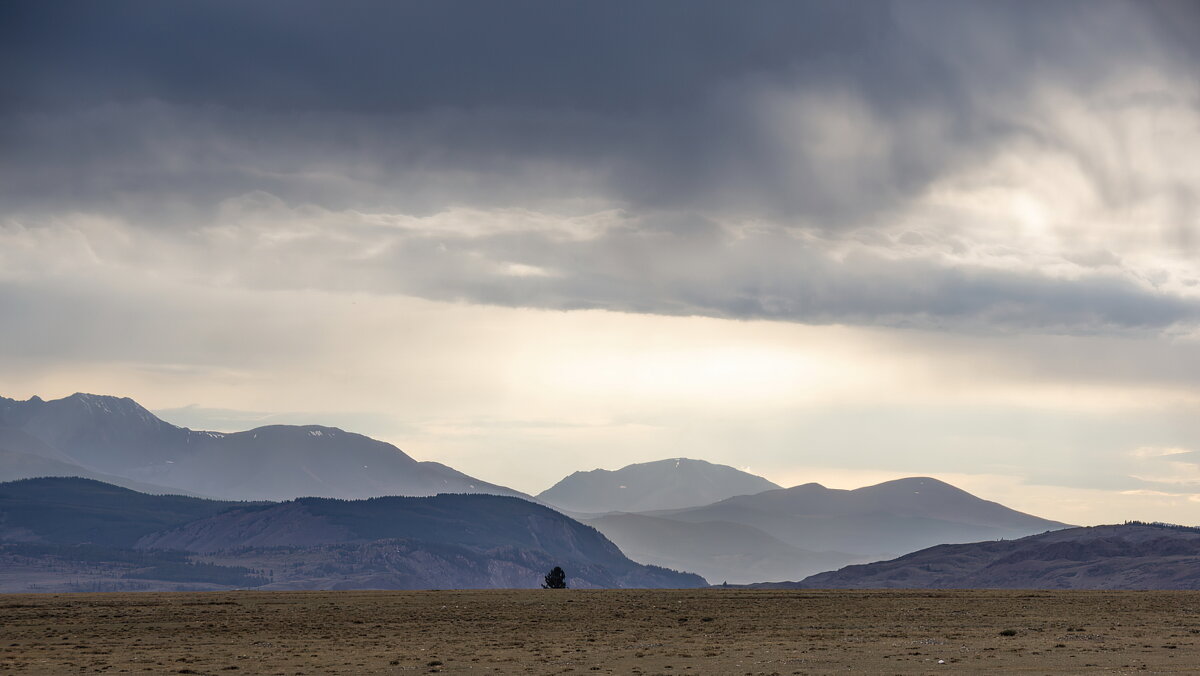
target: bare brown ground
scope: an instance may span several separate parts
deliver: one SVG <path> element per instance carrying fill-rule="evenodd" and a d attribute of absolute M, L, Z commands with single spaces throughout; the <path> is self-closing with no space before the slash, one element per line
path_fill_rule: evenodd
<path fill-rule="evenodd" d="M 837 591 L 655 590 L 595 591 L 497 590 L 406 592 L 252 592 L 0 595 L 0 673 L 199 673 L 206 674 L 448 673 L 785 674 L 830 673 L 979 673 L 1200 672 L 1200 592 Z"/>

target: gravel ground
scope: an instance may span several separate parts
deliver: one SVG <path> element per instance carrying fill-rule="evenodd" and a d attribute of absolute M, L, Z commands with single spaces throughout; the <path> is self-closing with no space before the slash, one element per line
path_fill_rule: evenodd
<path fill-rule="evenodd" d="M 1200 592 L 890 591 L 775 591 L 711 589 L 707 590 L 568 590 L 240 592 L 0 595 L 0 673 L 190 673 L 194 674 L 477 673 L 753 674 L 1006 672 L 1061 673 L 1199 672 L 1200 668 Z"/>

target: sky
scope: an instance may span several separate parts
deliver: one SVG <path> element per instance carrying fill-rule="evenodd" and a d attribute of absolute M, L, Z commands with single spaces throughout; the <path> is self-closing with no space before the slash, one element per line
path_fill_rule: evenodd
<path fill-rule="evenodd" d="M 1015 508 L 1079 525 L 1143 519 L 1200 525 L 1200 4 L 1168 1 L 860 2 L 571 1 L 443 2 L 14 1 L 0 8 L 0 396 L 55 398 L 80 391 L 132 397 L 174 424 L 229 431 L 275 422 L 328 424 L 386 439 L 419 460 L 437 460 L 485 480 L 536 493 L 571 472 L 683 456 L 738 466 L 787 486 L 814 481 L 845 489 L 905 476 L 934 476 Z"/>

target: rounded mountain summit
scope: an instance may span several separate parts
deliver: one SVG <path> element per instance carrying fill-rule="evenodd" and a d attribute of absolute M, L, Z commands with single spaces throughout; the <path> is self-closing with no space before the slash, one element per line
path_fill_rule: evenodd
<path fill-rule="evenodd" d="M 652 462 L 633 464 L 614 471 L 602 469 L 575 472 L 536 496 L 539 500 L 564 510 L 577 513 L 636 512 L 701 506 L 734 496 L 760 493 L 782 487 L 766 479 L 725 465 L 684 458 L 672 458 Z"/>

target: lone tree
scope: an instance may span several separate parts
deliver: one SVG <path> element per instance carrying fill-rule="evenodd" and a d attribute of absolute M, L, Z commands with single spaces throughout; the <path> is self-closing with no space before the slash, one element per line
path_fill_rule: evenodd
<path fill-rule="evenodd" d="M 555 566 L 544 578 L 543 589 L 563 589 L 567 588 L 565 573 L 561 567 Z"/>

